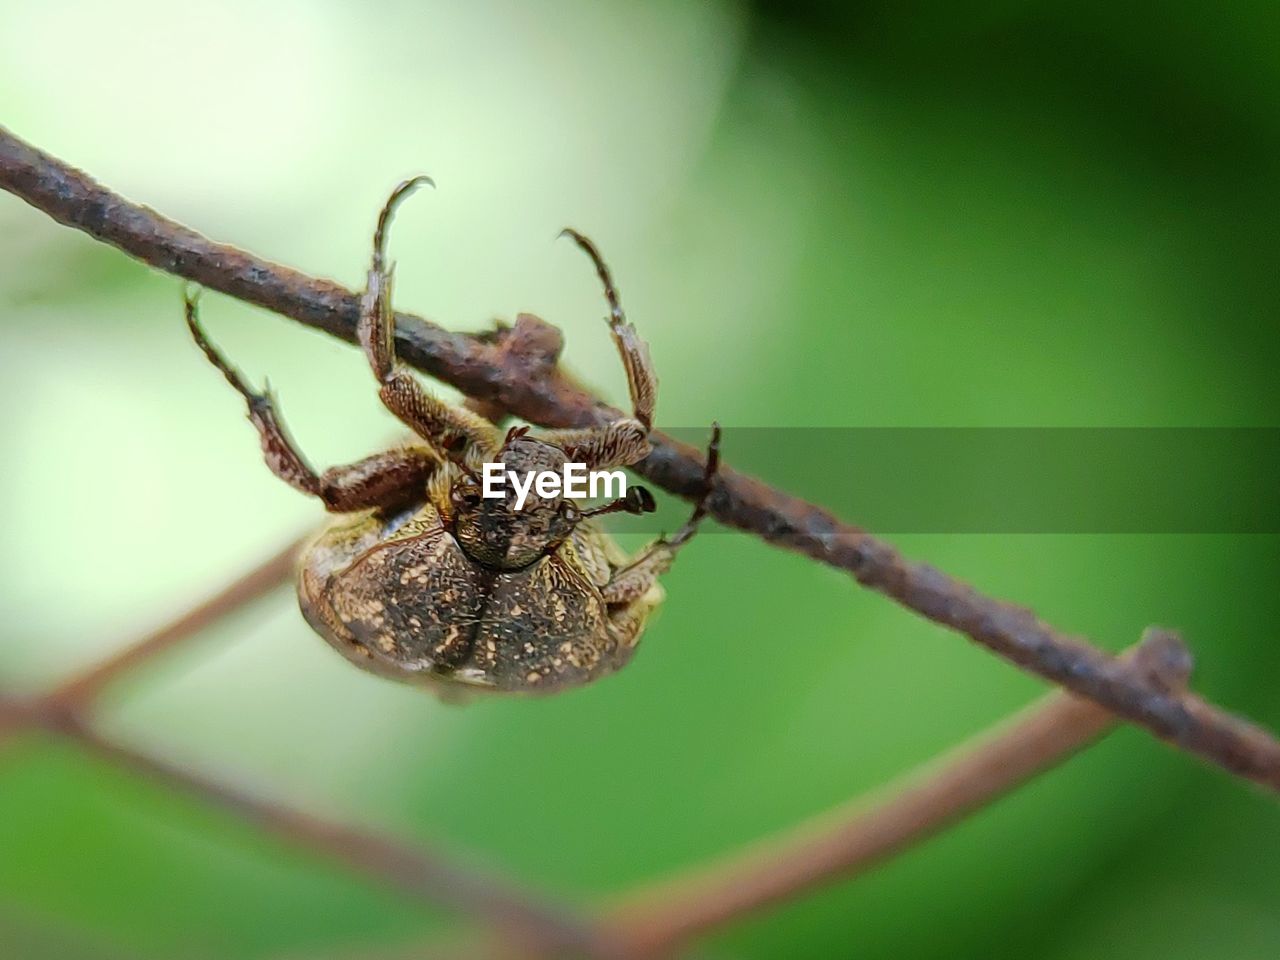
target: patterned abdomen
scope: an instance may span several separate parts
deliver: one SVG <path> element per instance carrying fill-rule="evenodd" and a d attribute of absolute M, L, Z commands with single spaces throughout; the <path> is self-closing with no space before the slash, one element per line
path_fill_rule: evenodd
<path fill-rule="evenodd" d="M 486 598 L 486 585 L 451 535 L 439 529 L 418 535 L 381 544 L 358 559 L 331 581 L 330 601 L 335 614 L 354 640 L 380 659 L 389 659 L 406 670 L 453 670 L 469 660 Z"/>
<path fill-rule="evenodd" d="M 568 549 L 564 548 L 525 570 L 501 574 L 494 581 L 481 619 L 472 663 L 502 689 L 543 692 L 580 683 L 622 665 L 612 660 L 616 647 L 607 624 L 607 610 L 597 587 L 586 577 Z"/>

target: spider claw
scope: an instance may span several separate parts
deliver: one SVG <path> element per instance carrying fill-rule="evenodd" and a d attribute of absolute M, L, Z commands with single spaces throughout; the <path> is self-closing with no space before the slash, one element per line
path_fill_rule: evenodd
<path fill-rule="evenodd" d="M 434 180 L 425 175 L 419 175 L 402 181 L 394 188 L 380 212 L 374 236 L 374 259 L 375 269 L 381 271 L 385 255 L 387 232 L 391 219 L 400 203 L 419 187 L 425 185 L 435 188 Z"/>
<path fill-rule="evenodd" d="M 262 395 L 255 391 L 238 368 L 231 364 L 216 346 L 210 341 L 198 318 L 197 307 L 201 291 L 197 288 L 194 296 L 184 283 L 183 293 L 186 324 L 197 346 L 209 361 L 223 376 L 227 381 L 251 406 L 270 399 L 269 384 Z"/>
<path fill-rule="evenodd" d="M 609 269 L 594 242 L 572 227 L 566 227 L 560 233 L 559 237 L 569 237 L 590 257 L 596 269 L 597 274 L 604 288 L 605 296 L 610 308 L 609 324 L 616 327 L 626 324 L 626 319 L 621 306 L 619 296 Z"/>

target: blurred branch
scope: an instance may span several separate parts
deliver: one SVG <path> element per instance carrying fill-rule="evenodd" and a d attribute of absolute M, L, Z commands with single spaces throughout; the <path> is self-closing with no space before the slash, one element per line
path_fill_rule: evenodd
<path fill-rule="evenodd" d="M 293 571 L 297 554 L 306 538 L 298 538 L 216 594 L 171 622 L 82 673 L 71 678 L 56 688 L 48 697 L 69 708 L 86 706 L 100 694 L 102 690 L 120 676 L 213 624 L 223 616 L 264 595 L 288 580 Z"/>
<path fill-rule="evenodd" d="M 169 623 L 62 683 L 33 702 L 0 701 L 0 745 L 11 731 L 27 725 L 33 716 L 62 714 L 74 711 L 87 711 L 105 688 L 116 679 L 211 625 L 223 616 L 264 595 L 287 580 L 292 571 L 297 552 L 304 541 L 299 538 L 244 574 L 212 597 L 192 608 Z"/>
<path fill-rule="evenodd" d="M 241 606 L 268 593 L 288 579 L 303 540 L 299 538 L 185 614 L 41 696 L 28 701 L 0 698 L 0 744 L 6 735 L 36 727 L 69 736 L 115 764 L 208 802 L 297 844 L 432 903 L 447 905 L 488 924 L 516 943 L 560 955 L 566 951 L 593 957 L 619 956 L 603 938 L 566 911 L 487 874 L 458 865 L 437 853 L 394 841 L 365 830 L 332 823 L 250 796 L 157 759 L 102 735 L 92 724 L 89 716 L 105 686 Z"/>
<path fill-rule="evenodd" d="M 906 561 L 893 547 L 815 506 L 730 469 L 722 469 L 710 500 L 710 512 L 722 522 L 842 570 L 927 619 L 964 634 L 1016 665 L 1093 701 L 1187 751 L 1280 793 L 1280 743 L 1273 735 L 1190 694 L 1165 690 L 1112 656 L 1037 619 L 1032 612 L 988 597 L 931 567 Z M 358 296 L 342 287 L 260 259 L 228 245 L 213 242 L 143 206 L 129 202 L 79 172 L 0 128 L 0 186 L 51 216 L 161 270 L 264 307 L 355 343 Z M 397 314 L 397 346 L 403 360 L 488 405 L 549 426 L 580 426 L 609 420 L 617 412 L 578 387 L 544 356 L 530 358 L 510 338 L 539 343 L 553 355 L 560 341 L 551 333 L 537 337 L 538 321 L 526 317 L 523 327 L 486 336 L 455 334 L 414 316 Z M 700 493 L 703 471 L 700 451 L 655 432 L 652 453 L 636 470 L 659 486 L 688 499 Z"/>
<path fill-rule="evenodd" d="M 1096 704 L 1063 691 L 1056 691 L 887 786 L 713 862 L 699 864 L 669 878 L 626 893 L 597 917 L 596 929 L 629 960 L 674 955 L 694 939 L 827 883 L 850 879 L 903 852 L 988 805 L 1081 750 L 1114 727 L 1118 718 Z M 1184 689 L 1191 671 L 1191 656 L 1176 633 L 1150 628 L 1138 644 L 1122 656 L 1123 662 L 1155 684 L 1171 690 Z M 456 943 L 437 940 L 424 947 L 359 955 L 367 960 L 419 956 L 448 957 L 460 960 L 510 960 L 511 942 L 478 940 Z M 540 956 L 536 951 L 523 951 L 518 957 Z"/>
<path fill-rule="evenodd" d="M 1059 690 L 868 798 L 861 798 L 723 859 L 630 893 L 606 913 L 603 928 L 634 957 L 667 953 L 696 936 L 825 883 L 857 875 L 946 828 L 1063 761 L 1111 729 L 1118 718 L 1096 704 Z M 1189 654 L 1176 635 L 1153 629 L 1122 659 L 1155 683 L 1173 690 L 1184 688 L 1191 666 Z"/>
<path fill-rule="evenodd" d="M 334 823 L 261 799 L 170 764 L 114 740 L 99 732 L 76 708 L 58 711 L 47 708 L 28 715 L 35 726 L 68 736 L 115 765 L 161 785 L 170 787 L 224 810 L 275 835 L 434 906 L 442 904 L 489 925 L 523 947 L 555 956 L 622 957 L 621 951 L 610 946 L 607 933 L 595 931 L 567 910 L 490 873 L 466 866 L 436 851 L 388 838 L 368 830 Z"/>

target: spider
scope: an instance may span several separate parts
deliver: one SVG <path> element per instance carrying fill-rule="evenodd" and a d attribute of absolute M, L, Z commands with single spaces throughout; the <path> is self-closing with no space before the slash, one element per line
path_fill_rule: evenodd
<path fill-rule="evenodd" d="M 634 485 L 619 499 L 590 508 L 566 496 L 532 497 L 518 510 L 510 486 L 502 497 L 483 497 L 479 475 L 484 463 L 496 463 L 518 476 L 581 462 L 591 471 L 633 465 L 648 455 L 657 385 L 647 345 L 624 315 L 610 272 L 594 243 L 573 229 L 564 231 L 594 262 L 609 308 L 608 325 L 627 374 L 632 412 L 602 426 L 541 432 L 518 426 L 505 432 L 469 409 L 448 405 L 427 391 L 396 357 L 386 246 L 389 224 L 400 201 L 431 179 L 419 175 L 396 186 L 379 214 L 358 326 L 358 340 L 376 378 L 382 403 L 417 435 L 412 442 L 317 474 L 286 432 L 270 392 L 258 392 L 207 338 L 198 319 L 196 297 L 184 293 L 186 322 L 201 351 L 244 399 L 270 471 L 295 489 L 318 498 L 337 518 L 304 549 L 298 564 L 297 592 L 302 613 L 311 626 L 350 661 L 381 676 L 423 684 L 440 692 L 549 693 L 589 683 L 628 664 L 651 615 L 665 598 L 659 579 L 700 526 L 719 467 L 720 428 L 713 423 L 701 497 L 684 526 L 629 558 L 594 519 L 612 512 L 649 513 L 656 507 L 647 489 Z"/>

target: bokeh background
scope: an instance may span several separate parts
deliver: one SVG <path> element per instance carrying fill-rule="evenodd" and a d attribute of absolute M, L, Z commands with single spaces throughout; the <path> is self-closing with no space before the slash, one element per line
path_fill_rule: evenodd
<path fill-rule="evenodd" d="M 375 210 L 397 178 L 425 170 L 440 186 L 407 206 L 395 229 L 399 305 L 463 330 L 532 310 L 565 330 L 569 366 L 617 401 L 626 387 L 603 328 L 597 283 L 578 252 L 551 238 L 569 222 L 604 248 L 662 377 L 661 423 L 739 426 L 1280 426 L 1273 385 L 1280 348 L 1280 12 L 1268 3 L 616 3 L 77 2 L 0 1 L 0 122 L 128 195 L 208 234 L 314 273 L 359 285 Z M 451 706 L 353 670 L 309 632 L 283 589 L 112 690 L 105 722 L 119 736 L 265 795 L 409 835 L 443 839 L 542 888 L 587 901 L 722 852 L 877 785 L 1034 698 L 1040 683 L 818 566 L 739 535 L 703 536 L 668 576 L 669 600 L 632 667 L 601 684 L 550 700 Z M 318 519 L 319 510 L 267 474 L 236 399 L 196 354 L 181 323 L 177 285 L 0 194 L 0 680 L 7 691 L 35 691 L 172 615 Z M 874 872 L 737 926 L 703 945 L 710 957 L 1257 958 L 1280 955 L 1280 820 L 1273 800 L 1127 729 L 959 827 Z M 33 737 L 0 756 L 0 955 L 11 957 L 321 958 L 424 942 L 453 924 L 188 801 L 89 761 L 73 748 Z M 1199 656 L 1198 688 L 1276 728 L 1280 554 L 1274 536 L 916 536 L 896 538 L 905 550 L 1117 650 L 1153 621 L 1181 628 Z M 254 379 L 270 374 L 296 437 L 320 465 L 359 457 L 396 433 L 355 350 L 266 313 L 211 294 L 203 311 L 213 335 Z M 825 465 L 780 458 L 761 472 L 785 487 Z"/>

